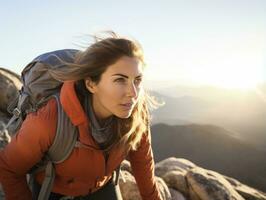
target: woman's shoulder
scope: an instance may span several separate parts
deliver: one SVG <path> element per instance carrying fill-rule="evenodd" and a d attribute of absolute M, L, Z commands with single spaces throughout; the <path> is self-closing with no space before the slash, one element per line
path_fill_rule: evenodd
<path fill-rule="evenodd" d="M 27 119 L 38 120 L 55 120 L 57 117 L 57 105 L 56 100 L 55 98 L 51 98 L 47 103 L 40 108 L 35 112 L 32 112 L 27 115 Z"/>
<path fill-rule="evenodd" d="M 20 132 L 30 132 L 28 133 L 35 132 L 33 137 L 39 137 L 40 140 L 46 141 L 50 144 L 52 143 L 55 136 L 56 129 L 57 125 L 57 106 L 56 99 L 52 98 L 43 106 L 36 111 L 28 114 L 22 125 L 22 129 L 25 131 L 21 130 Z"/>

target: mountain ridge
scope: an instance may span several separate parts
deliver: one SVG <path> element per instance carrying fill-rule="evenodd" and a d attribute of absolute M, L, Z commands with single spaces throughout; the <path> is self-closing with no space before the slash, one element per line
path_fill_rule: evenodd
<path fill-rule="evenodd" d="M 261 150 L 258 150 L 251 145 L 234 137 L 230 136 L 230 132 L 226 132 L 226 129 L 211 125 L 181 125 L 171 126 L 164 124 L 156 124 L 151 127 L 152 135 L 152 144 L 156 162 L 173 156 L 176 157 L 185 158 L 205 168 L 211 169 L 240 180 L 241 181 L 256 188 L 263 189 L 265 192 L 266 184 L 266 165 L 265 152 Z"/>

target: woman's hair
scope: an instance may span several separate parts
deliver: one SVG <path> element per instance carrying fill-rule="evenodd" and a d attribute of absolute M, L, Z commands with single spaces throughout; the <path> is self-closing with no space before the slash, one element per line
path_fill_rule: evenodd
<path fill-rule="evenodd" d="M 51 75 L 55 78 L 61 81 L 71 80 L 75 80 L 77 88 L 85 88 L 84 80 L 89 78 L 97 84 L 100 80 L 107 67 L 113 64 L 119 59 L 124 56 L 136 58 L 145 66 L 142 47 L 137 41 L 120 37 L 113 32 L 108 32 L 110 37 L 102 38 L 94 35 L 95 42 L 84 51 L 77 53 L 74 63 L 65 63 L 70 65 L 69 71 L 63 71 L 57 70 L 51 71 Z M 138 101 L 134 108 L 130 117 L 125 119 L 115 117 L 117 133 L 116 141 L 124 148 L 127 153 L 130 150 L 136 150 L 139 143 L 142 137 L 142 134 L 146 134 L 149 132 L 150 124 L 150 116 L 148 106 L 148 104 L 156 108 L 157 102 L 153 98 L 149 96 L 144 89 L 140 94 Z"/>

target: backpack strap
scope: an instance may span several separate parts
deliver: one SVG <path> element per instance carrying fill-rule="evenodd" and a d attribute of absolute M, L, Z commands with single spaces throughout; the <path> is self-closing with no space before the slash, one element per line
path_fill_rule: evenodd
<path fill-rule="evenodd" d="M 21 93 L 17 98 L 15 101 L 17 102 L 17 107 L 14 108 L 12 112 L 13 115 L 12 116 L 8 122 L 4 127 L 4 129 L 3 133 L 6 133 L 2 135 L 1 136 L 1 140 L 6 141 L 4 142 L 9 143 L 11 140 L 11 136 L 9 133 L 9 129 L 11 125 L 13 125 L 13 129 L 17 130 L 21 125 L 23 121 L 22 110 L 23 109 L 22 106 L 26 101 L 28 101 L 29 96 L 25 93 Z M 14 130 L 13 131 L 14 133 Z"/>
<path fill-rule="evenodd" d="M 72 152 L 73 148 L 74 148 L 78 138 L 78 131 L 77 127 L 73 125 L 71 121 L 67 115 L 64 111 L 60 102 L 59 95 L 60 94 L 57 94 L 52 97 L 55 97 L 57 104 L 58 111 L 58 115 L 57 128 L 55 138 L 53 143 L 49 149 L 48 151 L 48 155 L 52 162 L 55 163 L 60 163 L 67 159 Z"/>
<path fill-rule="evenodd" d="M 48 161 L 47 166 L 46 164 L 45 175 L 38 197 L 38 200 L 48 200 L 52 189 L 53 184 L 55 177 L 55 172 L 54 163 L 53 165 L 52 161 Z"/>
<path fill-rule="evenodd" d="M 72 123 L 64 111 L 62 107 L 59 98 L 59 94 L 52 96 L 56 99 L 57 105 L 58 116 L 57 123 L 57 128 L 55 138 L 45 157 L 48 161 L 45 168 L 45 177 L 41 187 L 40 192 L 38 198 L 38 200 L 48 200 L 49 196 L 51 192 L 55 176 L 55 171 L 54 164 L 62 162 L 68 158 L 75 146 L 76 142 L 78 138 L 78 130 Z M 37 168 L 35 171 L 39 171 Z"/>

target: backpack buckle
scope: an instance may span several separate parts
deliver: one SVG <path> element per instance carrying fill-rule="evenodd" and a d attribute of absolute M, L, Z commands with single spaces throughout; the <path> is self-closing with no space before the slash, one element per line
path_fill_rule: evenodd
<path fill-rule="evenodd" d="M 14 113 L 12 114 L 18 118 L 20 116 L 21 112 L 18 108 L 15 108 L 12 113 Z"/>

